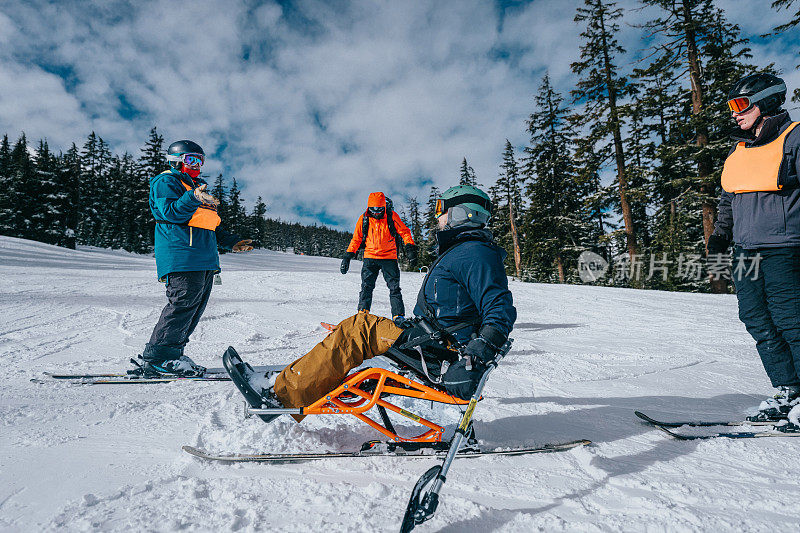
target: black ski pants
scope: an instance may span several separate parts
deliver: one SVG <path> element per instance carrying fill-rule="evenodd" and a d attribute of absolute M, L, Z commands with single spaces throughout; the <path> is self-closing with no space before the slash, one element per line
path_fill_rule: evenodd
<path fill-rule="evenodd" d="M 175 272 L 167 275 L 166 292 L 168 303 L 164 308 L 159 319 L 145 348 L 142 356 L 145 360 L 156 363 L 181 357 L 185 346 L 188 342 L 190 336 L 196 327 L 206 307 L 213 285 L 214 271 Z"/>
<path fill-rule="evenodd" d="M 768 376 L 773 386 L 800 385 L 798 373 L 800 369 L 800 247 L 769 248 L 754 250 L 746 250 L 736 247 L 733 258 L 733 278 L 736 288 L 739 307 L 739 316 L 756 343 L 756 347 Z"/>
<path fill-rule="evenodd" d="M 389 289 L 392 317 L 399 315 L 405 316 L 405 310 L 400 287 L 400 271 L 397 259 L 382 259 L 364 258 L 361 273 L 362 284 L 359 297 L 358 310 L 365 310 L 369 311 L 371 308 L 373 292 L 379 272 L 382 271 L 384 279 Z"/>

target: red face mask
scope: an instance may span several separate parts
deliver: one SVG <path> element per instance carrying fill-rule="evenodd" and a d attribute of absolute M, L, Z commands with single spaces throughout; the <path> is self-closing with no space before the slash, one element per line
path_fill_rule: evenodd
<path fill-rule="evenodd" d="M 182 172 L 186 173 L 187 174 L 192 178 L 196 178 L 200 175 L 201 171 L 200 169 L 193 169 L 189 167 L 184 164 L 182 164 Z"/>

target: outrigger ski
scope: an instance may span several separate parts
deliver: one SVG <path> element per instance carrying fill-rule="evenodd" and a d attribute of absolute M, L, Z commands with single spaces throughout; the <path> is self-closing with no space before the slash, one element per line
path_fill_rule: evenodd
<path fill-rule="evenodd" d="M 444 456 L 447 452 L 447 447 L 434 448 L 420 447 L 416 450 L 410 451 L 405 449 L 398 443 L 385 443 L 378 441 L 378 445 L 371 446 L 374 442 L 365 443 L 366 448 L 356 452 L 297 453 L 289 454 L 215 454 L 190 446 L 182 446 L 183 450 L 192 455 L 205 460 L 233 463 L 238 462 L 297 462 L 336 458 L 358 458 L 381 457 L 416 458 L 428 458 Z M 577 440 L 569 442 L 554 444 L 549 444 L 539 447 L 516 448 L 505 450 L 490 450 L 484 451 L 472 448 L 466 448 L 458 452 L 456 457 L 465 458 L 498 455 L 514 456 L 541 453 L 552 453 L 570 450 L 574 448 L 591 444 L 590 440 Z"/>
<path fill-rule="evenodd" d="M 719 438 L 742 439 L 776 437 L 800 437 L 800 431 L 792 432 L 788 432 L 774 431 L 774 427 L 764 431 L 744 432 L 721 432 L 705 435 L 686 435 L 675 432 L 668 428 L 659 425 L 655 425 L 656 428 L 679 440 L 703 440 Z"/>
<path fill-rule="evenodd" d="M 635 411 L 636 416 L 660 430 L 677 439 L 682 440 L 704 440 L 718 438 L 745 439 L 754 438 L 777 437 L 796 437 L 800 436 L 800 431 L 783 431 L 777 430 L 776 425 L 782 421 L 764 422 L 750 422 L 746 421 L 738 422 L 687 422 L 683 423 L 675 422 L 661 422 L 650 417 L 638 411 Z M 736 426 L 749 426 L 761 426 L 767 428 L 761 431 L 746 431 L 738 432 L 732 431 L 728 432 L 726 431 L 703 435 L 690 435 L 682 434 L 671 430 L 683 426 L 691 427 Z"/>
<path fill-rule="evenodd" d="M 634 414 L 639 418 L 651 424 L 667 428 L 677 428 L 682 426 L 699 427 L 728 426 L 772 426 L 780 422 L 780 420 L 772 421 L 753 422 L 744 420 L 740 421 L 663 421 L 657 420 L 639 411 L 634 411 Z"/>

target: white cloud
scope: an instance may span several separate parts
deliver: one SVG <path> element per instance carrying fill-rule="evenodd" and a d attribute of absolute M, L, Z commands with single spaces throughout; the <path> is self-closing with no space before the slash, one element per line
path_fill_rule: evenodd
<path fill-rule="evenodd" d="M 325 212 L 349 229 L 372 190 L 383 190 L 400 202 L 407 194 L 427 198 L 426 178 L 443 188 L 455 182 L 462 157 L 466 156 L 484 184 L 494 183 L 506 137 L 518 146 L 527 142 L 524 121 L 532 109 L 532 98 L 546 69 L 558 88 L 567 93 L 575 80 L 568 67 L 577 58 L 581 27 L 572 21 L 578 1 L 539 0 L 507 11 L 501 27 L 494 3 L 488 0 L 379 2 L 359 0 L 343 4 L 306 0 L 282 7 L 275 2 L 205 0 L 183 4 L 165 0 L 125 2 L 26 2 L 5 2 L 0 20 L 0 130 L 14 135 L 23 129 L 32 140 L 46 136 L 56 148 L 79 142 L 93 129 L 116 149 L 137 152 L 155 123 L 167 141 L 189 137 L 201 143 L 210 155 L 206 172 L 236 177 L 249 201 L 263 195 L 272 216 L 312 222 L 312 216 L 297 214 Z M 746 16 L 754 9 L 744 0 L 721 0 L 749 33 L 767 32 L 780 15 Z M 799 85 L 793 59 L 781 42 L 753 47 L 759 59 L 786 63 L 789 83 Z M 623 24 L 620 40 L 629 50 L 638 47 L 639 30 Z M 139 112 L 132 119 L 126 118 L 122 99 Z M 641 19 L 647 15 L 636 11 L 627 20 Z"/>

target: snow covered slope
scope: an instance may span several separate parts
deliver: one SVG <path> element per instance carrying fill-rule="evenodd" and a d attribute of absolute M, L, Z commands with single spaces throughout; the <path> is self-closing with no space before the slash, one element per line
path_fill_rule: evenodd
<path fill-rule="evenodd" d="M 94 249 L 67 250 L 0 236 L 0 530 L 143 531 L 397 531 L 413 483 L 435 461 L 394 459 L 333 460 L 293 465 L 230 465 L 203 463 L 179 450 L 186 443 L 217 452 L 352 450 L 379 434 L 347 417 L 310 417 L 300 424 L 282 418 L 269 425 L 241 417 L 241 398 L 230 383 L 175 383 L 164 385 L 83 386 L 59 382 L 32 384 L 46 370 L 73 371 L 120 370 L 142 349 L 165 301 L 152 258 Z M 586 287 L 511 283 L 519 318 L 514 332 L 515 348 L 491 379 L 476 415 L 476 432 L 486 446 L 511 446 L 590 438 L 594 446 L 561 454 L 456 461 L 444 488 L 439 512 L 419 531 L 790 531 L 798 526 L 800 443 L 797 439 L 675 441 L 633 417 L 634 408 L 655 415 L 737 419 L 771 390 L 748 335 L 737 319 L 735 297 Z M 338 274 L 338 260 L 259 251 L 248 255 L 223 256 L 223 285 L 218 286 L 186 352 L 202 364 L 219 366 L 221 353 L 231 343 L 253 364 L 289 363 L 325 336 L 319 321 L 337 322 L 354 312 L 359 288 L 359 263 L 345 276 Z M 414 406 L 419 413 L 452 425 L 459 415 L 454 407 L 432 413 L 428 403 Z M 410 306 L 423 277 L 405 273 L 401 283 Z M 388 315 L 388 291 L 378 283 L 373 312 Z"/>

